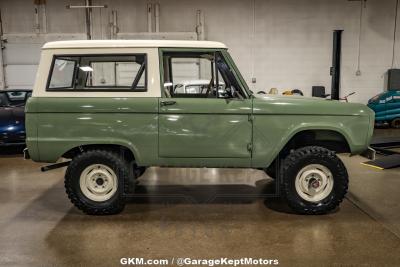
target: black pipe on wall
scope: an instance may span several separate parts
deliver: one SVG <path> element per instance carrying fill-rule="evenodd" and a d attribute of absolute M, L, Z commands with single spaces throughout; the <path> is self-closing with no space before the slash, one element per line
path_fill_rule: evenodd
<path fill-rule="evenodd" d="M 333 35 L 333 48 L 332 65 L 331 70 L 330 70 L 332 78 L 331 89 L 331 99 L 339 100 L 340 90 L 340 84 L 341 62 L 341 54 L 342 38 L 342 34 L 343 30 L 334 30 Z"/>

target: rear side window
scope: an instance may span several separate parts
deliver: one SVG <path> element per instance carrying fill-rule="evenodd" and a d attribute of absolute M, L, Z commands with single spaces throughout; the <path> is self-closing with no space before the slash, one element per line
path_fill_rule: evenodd
<path fill-rule="evenodd" d="M 49 91 L 65 90 L 88 91 L 147 91 L 147 62 L 145 54 L 130 54 L 128 55 L 102 55 L 54 56 L 47 87 Z"/>
<path fill-rule="evenodd" d="M 66 57 L 59 57 L 54 59 L 52 66 L 51 77 L 50 82 L 48 87 L 52 89 L 71 88 L 73 87 L 74 70 L 75 70 L 77 64 L 77 60 L 76 58 Z"/>

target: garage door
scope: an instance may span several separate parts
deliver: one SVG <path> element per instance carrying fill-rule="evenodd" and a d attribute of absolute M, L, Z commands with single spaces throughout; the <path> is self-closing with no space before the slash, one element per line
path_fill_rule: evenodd
<path fill-rule="evenodd" d="M 3 51 L 4 59 L 5 84 L 7 89 L 16 89 L 20 88 L 25 89 L 31 89 L 33 86 L 40 56 L 40 51 L 42 44 L 30 44 L 6 43 Z"/>
<path fill-rule="evenodd" d="M 32 89 L 34 84 L 37 70 L 40 58 L 41 47 L 47 42 L 51 41 L 68 40 L 78 40 L 87 38 L 85 34 L 48 34 L 40 36 L 37 36 L 33 34 L 4 34 L 3 36 L 7 41 L 3 43 L 4 47 L 3 52 L 5 83 L 6 89 Z"/>

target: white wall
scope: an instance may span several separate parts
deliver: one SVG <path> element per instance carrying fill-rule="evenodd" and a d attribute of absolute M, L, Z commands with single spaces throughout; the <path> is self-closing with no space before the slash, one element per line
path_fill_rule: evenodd
<path fill-rule="evenodd" d="M 368 0 L 363 12 L 361 39 L 361 76 L 356 76 L 358 52 L 360 2 L 340 0 L 160 0 L 160 31 L 177 32 L 193 32 L 196 22 L 196 10 L 201 9 L 205 16 L 206 39 L 221 41 L 228 45 L 233 56 L 251 88 L 257 91 L 276 87 L 281 91 L 288 88 L 298 88 L 311 95 L 311 85 L 324 85 L 329 91 L 331 79 L 329 75 L 332 53 L 332 30 L 343 29 L 342 78 L 341 95 L 354 91 L 358 93 L 351 100 L 365 103 L 369 98 L 384 90 L 384 75 L 387 69 L 391 67 L 395 10 L 395 0 Z M 124 33 L 141 32 L 147 31 L 146 7 L 149 0 L 94 0 L 94 4 L 107 4 L 109 8 L 93 11 L 95 38 L 108 38 L 108 17 L 110 10 L 117 10 L 119 31 Z M 68 4 L 84 4 L 84 0 L 47 0 L 48 24 L 48 31 L 52 33 L 85 33 L 85 22 L 83 10 L 69 10 L 64 7 Z M 1 0 L 0 5 L 3 22 L 4 33 L 33 33 L 33 1 L 19 0 Z M 400 67 L 400 30 L 398 30 L 398 42 L 395 50 L 394 67 Z M 251 84 L 251 77 L 257 78 L 257 84 Z M 255 23 L 255 33 L 253 36 L 253 23 Z"/>

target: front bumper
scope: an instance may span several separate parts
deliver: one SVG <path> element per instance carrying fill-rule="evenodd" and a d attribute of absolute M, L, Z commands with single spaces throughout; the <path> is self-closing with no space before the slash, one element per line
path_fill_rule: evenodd
<path fill-rule="evenodd" d="M 369 147 L 367 147 L 369 148 L 360 154 L 360 155 L 366 158 L 371 160 L 375 160 L 376 156 L 376 152 L 373 148 Z"/>
<path fill-rule="evenodd" d="M 0 140 L 0 147 L 7 147 L 16 146 L 20 146 L 25 145 L 25 142 L 1 142 Z"/>
<path fill-rule="evenodd" d="M 25 145 L 25 141 L 26 135 L 24 131 L 18 132 L 9 132 L 5 131 L 7 132 L 0 132 L 0 146 L 10 146 Z"/>

